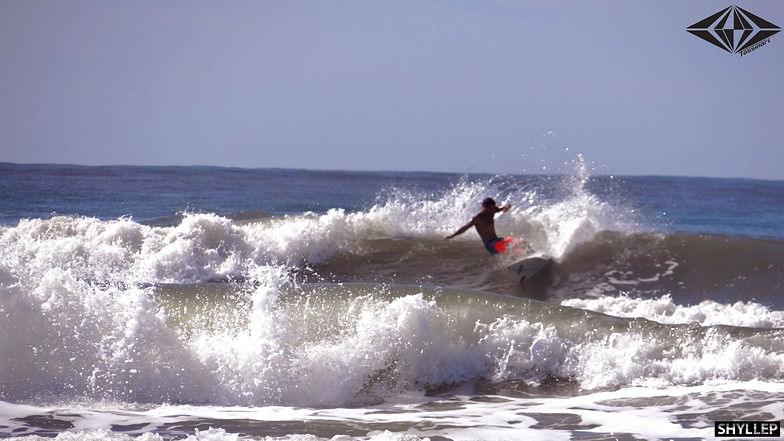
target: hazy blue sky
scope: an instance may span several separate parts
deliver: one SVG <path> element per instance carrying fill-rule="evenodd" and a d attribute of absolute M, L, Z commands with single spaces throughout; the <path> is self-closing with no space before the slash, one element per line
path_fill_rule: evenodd
<path fill-rule="evenodd" d="M 773 36 L 769 44 L 745 56 L 728 53 L 686 32 L 687 27 L 732 4 L 727 1 L 460 1 L 456 0 L 386 1 L 112 1 L 0 0 L 0 161 L 91 164 L 202 165 L 368 170 L 417 170 L 466 172 L 538 173 L 544 166 L 552 170 L 580 154 L 597 173 L 679 175 L 784 179 L 784 32 Z M 784 26 L 784 1 L 739 0 L 737 5 L 779 26 Z"/>

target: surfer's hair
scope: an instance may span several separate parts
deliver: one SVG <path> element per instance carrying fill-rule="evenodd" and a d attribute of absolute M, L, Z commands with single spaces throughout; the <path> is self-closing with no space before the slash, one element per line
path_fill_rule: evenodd
<path fill-rule="evenodd" d="M 483 200 L 485 201 L 482 202 L 482 206 L 485 207 L 492 205 L 495 206 L 496 204 L 496 202 L 491 198 L 489 197 Z"/>

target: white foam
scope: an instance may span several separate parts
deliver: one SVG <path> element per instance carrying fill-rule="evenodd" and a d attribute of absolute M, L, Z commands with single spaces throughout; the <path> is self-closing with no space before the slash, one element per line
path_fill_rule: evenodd
<path fill-rule="evenodd" d="M 619 317 L 639 317 L 669 324 L 697 324 L 704 326 L 726 325 L 759 328 L 779 328 L 784 327 L 784 311 L 776 311 L 754 302 L 744 302 L 738 301 L 731 305 L 723 304 L 710 300 L 706 300 L 696 305 L 688 306 L 677 305 L 673 301 L 671 296 L 667 294 L 658 298 L 650 299 L 631 298 L 627 295 L 615 296 L 602 296 L 598 298 L 586 299 L 572 299 L 561 302 L 567 306 L 595 311 Z"/>
<path fill-rule="evenodd" d="M 732 412 L 739 419 L 760 419 L 779 422 L 784 416 L 780 403 L 784 394 L 784 384 L 752 381 L 713 385 L 670 387 L 665 389 L 639 387 L 574 396 L 525 398 L 452 396 L 439 398 L 410 397 L 410 402 L 358 408 L 323 409 L 271 406 L 263 407 L 163 406 L 141 411 L 112 406 L 98 406 L 93 408 L 43 409 L 0 402 L 0 423 L 15 427 L 22 424 L 12 418 L 54 413 L 75 425 L 71 432 L 59 433 L 57 440 L 87 439 L 121 441 L 157 441 L 171 436 L 178 427 L 187 427 L 197 421 L 211 425 L 210 429 L 189 431 L 181 428 L 177 436 L 192 440 L 306 440 L 325 439 L 305 434 L 268 437 L 252 431 L 259 425 L 259 433 L 276 422 L 300 422 L 297 433 L 309 427 L 352 427 L 354 431 L 368 431 L 364 436 L 335 435 L 331 440 L 344 441 L 359 439 L 382 440 L 414 440 L 440 436 L 453 439 L 499 440 L 504 439 L 565 440 L 590 434 L 600 437 L 629 435 L 644 439 L 689 438 L 710 438 L 713 432 L 713 422 L 708 415 Z M 249 434 L 241 437 L 222 426 L 233 421 L 244 421 Z M 143 427 L 133 434 L 110 432 L 112 425 L 124 426 L 135 425 Z M 40 438 L 27 436 L 15 439 L 30 441 Z"/>

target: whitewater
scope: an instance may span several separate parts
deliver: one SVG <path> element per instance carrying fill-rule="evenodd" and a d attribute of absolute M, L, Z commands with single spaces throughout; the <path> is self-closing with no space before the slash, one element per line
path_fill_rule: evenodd
<path fill-rule="evenodd" d="M 407 439 L 711 439 L 715 420 L 781 421 L 784 417 L 784 229 L 784 182 L 685 178 L 592 176 L 582 168 L 573 174 L 549 176 L 323 171 L 197 167 L 96 167 L 0 164 L 0 437 L 114 440 Z M 525 239 L 537 252 L 551 256 L 554 264 L 534 279 L 519 286 L 503 269 L 515 256 L 490 256 L 472 231 L 447 242 L 442 240 L 477 212 L 482 199 L 489 196 L 514 207 L 495 219 L 499 235 Z"/>

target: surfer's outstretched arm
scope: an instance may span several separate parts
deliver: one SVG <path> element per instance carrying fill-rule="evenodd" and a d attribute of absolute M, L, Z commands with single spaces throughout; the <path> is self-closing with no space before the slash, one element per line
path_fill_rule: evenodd
<path fill-rule="evenodd" d="M 470 221 L 465 225 L 459 229 L 454 233 L 451 235 L 445 237 L 444 240 L 447 240 L 452 238 L 463 233 L 469 229 L 473 226 L 474 226 L 474 221 L 473 219 Z"/>

